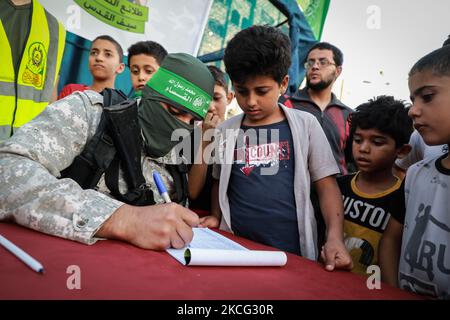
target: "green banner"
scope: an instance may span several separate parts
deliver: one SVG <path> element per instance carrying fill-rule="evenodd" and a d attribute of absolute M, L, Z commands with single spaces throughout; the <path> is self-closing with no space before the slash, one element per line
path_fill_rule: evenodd
<path fill-rule="evenodd" d="M 148 20 L 148 7 L 135 4 L 125 0 L 74 0 L 78 5 L 91 15 L 109 25 L 119 29 L 137 33 L 144 34 L 145 30 L 145 24 Z"/>
<path fill-rule="evenodd" d="M 296 0 L 302 10 L 315 36 L 317 40 L 320 40 L 322 34 L 323 28 L 328 11 L 330 0 Z"/>

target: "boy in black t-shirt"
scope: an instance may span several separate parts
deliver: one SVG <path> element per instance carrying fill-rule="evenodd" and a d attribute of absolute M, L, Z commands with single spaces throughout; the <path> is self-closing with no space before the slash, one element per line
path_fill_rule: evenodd
<path fill-rule="evenodd" d="M 385 229 L 402 227 L 405 212 L 404 189 L 401 179 L 392 174 L 392 166 L 397 157 L 404 157 L 409 151 L 411 147 L 407 144 L 412 131 L 412 122 L 408 115 L 408 110 L 403 103 L 390 96 L 380 96 L 357 107 L 350 120 L 350 134 L 353 139 L 352 146 L 352 153 L 359 172 L 338 178 L 338 183 L 343 195 L 345 224 L 344 222 L 345 244 L 352 257 L 354 265 L 353 272 L 366 274 L 366 269 L 369 265 L 380 264 L 383 281 L 390 282 L 389 276 L 384 276 L 383 263 L 394 257 L 393 252 L 398 252 L 401 247 L 392 244 L 395 239 L 383 236 Z"/>

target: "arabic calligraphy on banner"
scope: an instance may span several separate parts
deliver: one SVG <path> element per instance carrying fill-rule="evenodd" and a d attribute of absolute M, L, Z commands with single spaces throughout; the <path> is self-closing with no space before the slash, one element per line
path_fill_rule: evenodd
<path fill-rule="evenodd" d="M 105 23 L 116 28 L 136 33 L 144 34 L 145 30 L 145 24 L 148 20 L 148 7 L 135 4 L 125 0 L 75 0 L 73 1 L 90 14 Z"/>

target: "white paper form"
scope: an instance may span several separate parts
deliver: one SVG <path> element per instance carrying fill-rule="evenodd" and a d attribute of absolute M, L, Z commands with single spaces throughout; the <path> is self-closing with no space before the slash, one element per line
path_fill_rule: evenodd
<path fill-rule="evenodd" d="M 285 265 L 287 261 L 287 257 L 285 253 L 281 251 L 271 251 L 249 250 L 237 243 L 207 228 L 193 228 L 194 236 L 192 241 L 187 247 L 180 249 L 167 249 L 167 252 L 184 265 L 195 266 L 281 266 Z"/>

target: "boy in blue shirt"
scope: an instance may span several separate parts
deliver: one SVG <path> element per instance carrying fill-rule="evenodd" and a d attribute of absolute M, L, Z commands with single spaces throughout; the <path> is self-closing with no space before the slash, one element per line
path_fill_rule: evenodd
<path fill-rule="evenodd" d="M 212 190 L 213 194 L 212 215 L 201 219 L 201 226 L 218 227 L 231 231 L 240 236 L 315 260 L 318 256 L 316 220 L 310 198 L 310 181 L 314 182 L 327 228 L 327 240 L 321 252 L 327 270 L 331 271 L 335 268 L 351 268 L 352 262 L 343 242 L 343 206 L 341 196 L 334 176 L 339 171 L 324 133 L 315 117 L 307 113 L 288 108 L 278 103 L 279 96 L 286 90 L 289 78 L 287 74 L 291 62 L 289 38 L 275 27 L 253 26 L 238 33 L 229 43 L 225 51 L 224 62 L 234 88 L 237 101 L 243 113 L 222 123 L 217 138 L 216 163 L 213 170 L 215 181 Z"/>

